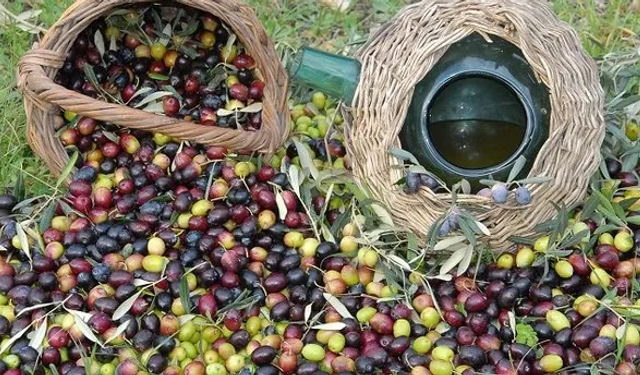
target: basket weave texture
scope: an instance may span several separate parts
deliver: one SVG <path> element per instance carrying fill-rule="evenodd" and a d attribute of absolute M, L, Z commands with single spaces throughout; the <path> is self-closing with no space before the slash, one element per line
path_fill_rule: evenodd
<path fill-rule="evenodd" d="M 24 95 L 24 102 L 27 115 L 28 140 L 35 153 L 40 156 L 54 174 L 60 174 L 68 162 L 68 157 L 62 144 L 55 134 L 55 127 L 63 122 L 60 108 L 99 120 L 130 128 L 163 133 L 179 139 L 194 141 L 202 144 L 223 146 L 233 150 L 269 152 L 274 151 L 287 138 L 288 120 L 287 93 L 288 78 L 281 64 L 272 42 L 251 8 L 237 0 L 188 0 L 166 1 L 134 0 L 79 0 L 68 9 L 46 34 L 19 62 L 19 86 Z M 257 63 L 258 75 L 265 83 L 263 98 L 262 129 L 253 132 L 200 125 L 174 118 L 157 115 L 122 105 L 104 102 L 57 85 L 53 80 L 58 69 L 62 67 L 68 52 L 79 34 L 95 20 L 110 14 L 115 8 L 147 3 L 159 3 L 164 5 L 187 6 L 199 9 L 219 18 L 223 22 L 232 27 L 237 36 Z"/>
<path fill-rule="evenodd" d="M 496 205 L 491 200 L 473 195 L 458 196 L 458 202 L 470 208 L 491 231 L 490 244 L 498 250 L 507 247 L 511 235 L 531 236 L 536 225 L 551 218 L 557 212 L 552 203 L 575 203 L 585 195 L 589 181 L 600 161 L 600 148 L 605 132 L 603 111 L 604 99 L 596 65 L 586 54 L 575 31 L 557 18 L 547 5 L 538 0 L 426 0 L 407 7 L 391 21 L 376 31 L 367 44 L 357 55 L 362 64 L 360 83 L 349 116 L 351 120 L 347 142 L 356 178 L 370 187 L 375 198 L 386 204 L 398 225 L 423 234 L 451 207 L 451 194 L 436 194 L 427 188 L 422 188 L 419 194 L 409 195 L 392 185 L 404 176 L 402 169 L 392 167 L 403 163 L 388 153 L 391 148 L 402 147 L 398 136 L 404 123 L 416 84 L 422 80 L 451 45 L 476 32 L 490 39 L 493 34 L 508 41 L 520 48 L 540 81 L 549 88 L 551 100 L 550 135 L 538 155 L 529 176 L 544 176 L 553 179 L 548 183 L 532 186 L 533 204 L 518 207 L 513 200 L 504 205 Z"/>

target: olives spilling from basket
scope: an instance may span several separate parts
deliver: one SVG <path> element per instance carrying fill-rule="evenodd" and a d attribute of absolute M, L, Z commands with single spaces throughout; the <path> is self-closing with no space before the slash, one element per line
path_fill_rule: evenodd
<path fill-rule="evenodd" d="M 145 9 L 135 8 L 119 10 L 92 25 L 78 36 L 70 51 L 68 57 L 56 77 L 56 82 L 70 89 L 104 101 L 126 105 L 146 111 L 205 125 L 248 130 L 260 130 L 264 84 L 255 61 L 230 28 L 219 20 L 194 9 L 153 6 Z"/>
<path fill-rule="evenodd" d="M 53 368 L 61 374 L 136 374 L 141 371 L 156 374 L 373 374 L 382 373 L 446 375 L 461 374 L 546 374 L 635 373 L 640 354 L 640 339 L 631 284 L 638 281 L 633 236 L 625 231 L 600 234 L 593 249 L 576 247 L 564 255 L 550 255 L 554 250 L 549 236 L 540 237 L 533 246 L 521 246 L 486 263 L 473 263 L 467 271 L 448 280 L 432 279 L 426 285 L 417 272 L 383 275 L 390 263 L 385 254 L 369 246 L 358 228 L 363 223 L 355 216 L 337 229 L 335 242 L 314 236 L 304 202 L 298 198 L 287 176 L 266 165 L 259 168 L 250 159 L 229 157 L 229 152 L 216 146 L 201 150 L 143 133 L 121 133 L 117 144 L 120 166 L 112 175 L 100 173 L 90 160 L 75 173 L 65 197 L 34 226 L 32 213 L 51 204 L 20 203 L 12 195 L 0 195 L 0 213 L 2 256 L 0 263 L 0 331 L 5 349 L 0 366 L 4 374 L 46 373 Z M 597 224 L 570 219 L 572 233 L 595 232 Z M 145 145 L 156 150 L 149 159 Z M 403 292 L 394 283 L 407 283 Z"/>

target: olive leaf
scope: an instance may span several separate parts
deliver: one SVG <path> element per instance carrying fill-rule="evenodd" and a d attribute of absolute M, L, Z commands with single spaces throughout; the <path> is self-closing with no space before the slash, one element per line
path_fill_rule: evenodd
<path fill-rule="evenodd" d="M 49 204 L 42 214 L 38 225 L 40 232 L 44 232 L 47 228 L 49 228 L 53 218 L 55 214 L 58 203 L 56 200 L 51 201 Z"/>
<path fill-rule="evenodd" d="M 154 8 L 152 9 L 151 10 L 151 14 L 153 18 L 154 22 L 154 28 L 157 30 L 159 30 L 163 28 L 162 18 L 161 17 L 157 10 Z"/>
<path fill-rule="evenodd" d="M 471 217 L 471 220 L 469 220 L 469 224 L 473 225 L 477 228 L 479 233 L 477 234 L 483 234 L 486 236 L 490 236 L 491 234 L 490 230 L 481 222 L 475 218 Z"/>
<path fill-rule="evenodd" d="M 471 227 L 469 223 L 473 223 L 474 219 L 470 219 L 463 214 L 458 217 L 458 222 L 460 229 L 463 233 L 467 240 L 471 245 L 475 246 L 477 242 L 476 234 Z"/>
<path fill-rule="evenodd" d="M 19 172 L 16 181 L 13 191 L 14 195 L 19 202 L 20 202 L 24 201 L 26 194 L 26 187 L 24 178 L 24 174 L 21 172 Z"/>
<path fill-rule="evenodd" d="M 508 176 L 508 178 L 506 182 L 509 183 L 513 182 L 522 171 L 525 165 L 526 165 L 527 159 L 522 154 L 515 162 Z"/>
<path fill-rule="evenodd" d="M 480 182 L 479 183 L 483 185 L 491 187 L 492 186 L 498 183 L 499 182 L 492 179 L 482 179 L 478 181 Z"/>
<path fill-rule="evenodd" d="M 592 216 L 599 204 L 599 200 L 597 196 L 592 194 L 584 204 L 581 213 L 581 218 L 584 219 L 588 219 L 592 218 Z"/>
<path fill-rule="evenodd" d="M 179 94 L 175 88 L 169 85 L 163 85 L 161 88 L 165 91 L 171 92 L 175 98 L 176 97 L 181 103 L 183 100 L 183 99 L 182 95 Z M 149 89 L 151 89 L 150 87 Z"/>
<path fill-rule="evenodd" d="M 276 202 L 278 210 L 280 220 L 284 220 L 288 212 L 288 210 L 286 204 L 282 195 L 280 191 L 279 190 L 276 194 Z"/>
<path fill-rule="evenodd" d="M 184 309 L 187 313 L 190 312 L 191 308 L 191 303 L 188 283 L 187 278 L 183 276 L 180 280 L 180 288 L 179 293 L 181 304 L 182 304 Z"/>
<path fill-rule="evenodd" d="M 180 33 L 177 34 L 180 36 L 189 36 L 195 33 L 199 26 L 199 23 L 195 20 L 190 20 L 187 24 L 186 22 L 186 27 L 183 28 Z"/>
<path fill-rule="evenodd" d="M 118 320 L 128 313 L 137 299 L 141 296 L 142 292 L 142 290 L 141 290 L 127 299 L 114 311 L 112 319 L 115 320 L 113 321 Z"/>
<path fill-rule="evenodd" d="M 300 178 L 298 169 L 294 164 L 290 165 L 288 171 L 288 175 L 291 186 L 296 194 L 300 197 Z"/>
<path fill-rule="evenodd" d="M 31 311 L 40 309 L 42 308 L 56 305 L 60 305 L 60 302 L 47 302 L 49 303 L 44 303 L 31 306 L 25 308 L 21 310 L 20 311 L 16 316 L 16 318 L 19 317 L 24 314 Z"/>
<path fill-rule="evenodd" d="M 14 343 L 22 337 L 31 327 L 31 325 L 29 325 L 23 329 L 16 334 L 14 335 L 0 347 L 0 354 L 2 354 L 8 349 L 12 347 Z"/>
<path fill-rule="evenodd" d="M 472 189 L 470 183 L 465 179 L 464 179 L 460 181 L 460 183 L 461 189 L 463 194 L 471 194 Z"/>
<path fill-rule="evenodd" d="M 195 59 L 199 57 L 198 53 L 195 49 L 185 45 L 180 45 L 178 49 L 183 53 L 192 59 Z"/>
<path fill-rule="evenodd" d="M 47 330 L 47 318 L 43 318 L 43 320 L 39 327 L 34 331 L 30 340 L 29 346 L 35 349 L 40 353 L 42 349 L 43 343 Z"/>
<path fill-rule="evenodd" d="M 157 32 L 161 37 L 158 41 L 161 45 L 167 46 L 169 43 L 171 37 L 172 31 L 172 26 L 169 22 L 162 30 L 162 32 Z"/>
<path fill-rule="evenodd" d="M 226 108 L 221 108 L 216 111 L 216 115 L 220 117 L 223 117 L 230 116 L 235 113 L 235 111 L 224 109 Z"/>
<path fill-rule="evenodd" d="M 167 96 L 169 96 L 173 95 L 173 93 L 169 91 L 157 91 L 147 96 L 133 107 L 138 108 L 140 108 L 145 106 L 146 104 L 154 102 Z"/>
<path fill-rule="evenodd" d="M 117 50 L 117 39 L 115 36 L 111 36 L 111 37 L 109 40 L 109 48 L 112 52 L 113 51 Z M 146 37 L 146 34 L 145 35 Z"/>
<path fill-rule="evenodd" d="M 326 301 L 344 318 L 354 318 L 348 310 L 340 300 L 334 296 L 328 293 L 323 293 L 323 295 Z"/>
<path fill-rule="evenodd" d="M 547 183 L 553 181 L 553 178 L 549 177 L 545 177 L 539 176 L 541 177 L 531 177 L 519 180 L 518 179 L 518 183 L 522 185 L 531 184 L 540 184 Z"/>
<path fill-rule="evenodd" d="M 139 96 L 143 95 L 151 91 L 153 91 L 153 89 L 154 88 L 146 86 L 148 87 L 143 87 L 139 89 L 132 95 L 130 99 L 127 103 L 129 103 L 134 99 Z M 169 91 L 171 90 L 167 90 L 165 91 Z"/>
<path fill-rule="evenodd" d="M 514 243 L 517 244 L 532 246 L 534 245 L 535 241 L 534 239 L 520 236 L 511 236 L 507 238 L 509 241 Z"/>
<path fill-rule="evenodd" d="M 252 104 L 243 108 L 239 109 L 239 112 L 246 113 L 257 113 L 262 111 L 263 109 L 263 103 L 261 102 L 256 102 Z"/>
<path fill-rule="evenodd" d="M 56 182 L 56 186 L 61 186 L 67 179 L 75 168 L 75 165 L 79 157 L 79 152 L 75 151 L 70 157 L 68 162 L 64 169 L 61 173 L 60 176 Z"/>
<path fill-rule="evenodd" d="M 508 311 L 509 324 L 511 329 L 512 329 L 512 332 L 516 332 L 516 326 L 515 313 L 514 315 L 513 311 Z M 515 341 L 515 336 L 514 339 Z"/>
<path fill-rule="evenodd" d="M 149 104 L 145 107 L 142 110 L 146 112 L 158 114 L 163 114 L 164 112 L 163 102 L 155 102 Z"/>
<path fill-rule="evenodd" d="M 432 175 L 427 171 L 427 169 L 421 165 L 411 165 L 407 171 L 416 174 Z M 402 169 L 404 167 L 402 166 L 398 166 Z"/>
<path fill-rule="evenodd" d="M 444 275 L 449 273 L 452 270 L 463 260 L 465 256 L 467 251 L 467 246 L 460 248 L 451 254 L 451 255 L 442 265 L 439 272 L 440 275 Z"/>
<path fill-rule="evenodd" d="M 460 263 L 459 263 L 457 271 L 457 276 L 460 276 L 465 273 L 468 269 L 472 260 L 474 252 L 474 246 L 470 245 L 468 245 L 465 252 L 464 256 Z"/>
<path fill-rule="evenodd" d="M 371 203 L 370 207 L 379 218 L 382 223 L 389 226 L 394 226 L 394 223 L 392 218 L 387 209 L 385 208 L 381 205 L 376 203 Z"/>
<path fill-rule="evenodd" d="M 92 316 L 91 314 L 81 311 L 76 310 L 72 310 L 68 309 L 65 307 L 65 310 L 71 314 L 75 316 L 76 316 L 84 321 L 89 321 L 89 320 Z"/>
<path fill-rule="evenodd" d="M 398 256 L 393 254 L 388 254 L 386 257 L 391 261 L 402 268 L 403 269 L 410 272 L 413 270 L 411 266 L 405 260 Z"/>
<path fill-rule="evenodd" d="M 147 281 L 142 279 L 134 279 L 132 282 L 133 285 L 137 287 L 143 286 L 147 286 L 151 284 L 152 282 Z"/>
<path fill-rule="evenodd" d="M 294 140 L 295 147 L 296 147 L 302 168 L 309 171 L 310 175 L 315 179 L 319 177 L 319 172 L 317 168 L 313 162 L 313 160 L 308 150 L 300 141 Z"/>
<path fill-rule="evenodd" d="M 237 39 L 237 35 L 233 33 L 230 33 L 230 35 L 228 39 L 226 44 L 226 48 L 231 48 L 229 47 L 233 46 Z"/>
<path fill-rule="evenodd" d="M 466 240 L 466 237 L 462 236 L 455 236 L 451 237 L 448 237 L 442 240 L 435 244 L 434 248 L 433 246 L 434 251 L 440 251 L 445 250 Z"/>
<path fill-rule="evenodd" d="M 420 165 L 416 157 L 409 152 L 403 149 L 397 148 L 392 148 L 388 150 L 388 153 L 403 161 L 408 161 L 416 165 Z"/>
<path fill-rule="evenodd" d="M 101 346 L 103 346 L 99 339 L 96 336 L 89 326 L 84 322 L 80 315 L 73 313 L 75 323 L 80 332 L 89 340 Z"/>
<path fill-rule="evenodd" d="M 103 88 L 102 87 L 98 81 L 94 71 L 93 66 L 87 63 L 85 63 L 83 67 L 83 71 L 88 81 L 93 85 L 96 90 L 100 90 Z"/>
<path fill-rule="evenodd" d="M 186 315 L 182 315 L 179 317 L 178 318 L 180 325 L 182 325 L 194 319 L 197 316 L 194 314 L 184 314 Z"/>
<path fill-rule="evenodd" d="M 304 314 L 304 319 L 305 323 L 308 322 L 312 311 L 312 303 L 309 303 L 306 307 L 305 305 Z"/>
<path fill-rule="evenodd" d="M 323 222 L 321 222 L 320 225 L 320 229 L 323 237 L 325 241 L 334 242 L 335 242 L 335 238 L 329 227 Z"/>
<path fill-rule="evenodd" d="M 311 329 L 321 330 L 330 331 L 339 331 L 346 327 L 346 324 L 342 322 L 333 322 L 329 323 L 319 324 L 311 327 Z"/>
<path fill-rule="evenodd" d="M 55 375 L 60 375 L 60 374 L 55 365 L 56 364 L 51 363 L 50 365 L 49 363 L 49 369 L 50 369 L 52 374 Z"/>
<path fill-rule="evenodd" d="M 105 45 L 103 36 L 101 30 L 97 30 L 95 34 L 94 35 L 94 44 L 100 55 L 100 56 L 104 56 L 105 52 Z"/>
<path fill-rule="evenodd" d="M 104 345 L 108 344 L 110 342 L 115 339 L 123 333 L 128 327 L 130 323 L 130 320 L 127 320 L 121 324 L 117 327 L 116 331 L 106 339 Z"/>
<path fill-rule="evenodd" d="M 165 81 L 169 79 L 169 76 L 157 73 L 150 73 L 149 72 L 148 77 L 154 80 L 163 81 Z"/>
<path fill-rule="evenodd" d="M 447 282 L 453 280 L 453 275 L 449 274 L 446 274 L 442 275 L 433 275 L 427 276 L 427 279 L 431 279 L 443 281 Z"/>
<path fill-rule="evenodd" d="M 21 223 L 17 223 L 16 228 L 17 235 L 21 246 L 21 250 L 25 253 L 31 264 L 32 262 L 31 252 L 30 250 L 28 238 Z"/>
<path fill-rule="evenodd" d="M 117 144 L 119 143 L 119 137 L 113 133 L 108 131 L 103 131 L 102 134 L 108 139 L 113 142 Z"/>

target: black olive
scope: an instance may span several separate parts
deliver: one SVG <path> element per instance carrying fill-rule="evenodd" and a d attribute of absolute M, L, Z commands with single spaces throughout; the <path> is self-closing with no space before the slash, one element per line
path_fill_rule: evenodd
<path fill-rule="evenodd" d="M 141 352 L 152 347 L 153 342 L 155 335 L 150 330 L 142 329 L 133 337 L 132 342 L 134 348 L 140 352 Z"/>
<path fill-rule="evenodd" d="M 174 337 L 158 335 L 160 336 L 157 336 L 154 342 L 154 347 L 157 348 L 158 352 L 164 355 L 168 355 L 175 347 L 175 341 Z"/>

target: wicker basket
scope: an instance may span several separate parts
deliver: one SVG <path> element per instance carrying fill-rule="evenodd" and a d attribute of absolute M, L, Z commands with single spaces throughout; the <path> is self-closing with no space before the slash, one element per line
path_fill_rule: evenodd
<path fill-rule="evenodd" d="M 263 100 L 262 129 L 254 132 L 207 126 L 149 113 L 129 107 L 100 101 L 55 84 L 53 80 L 57 71 L 63 64 L 68 52 L 78 35 L 95 20 L 109 14 L 114 8 L 139 4 L 160 2 L 147 0 L 79 0 L 66 11 L 35 47 L 21 59 L 19 66 L 19 86 L 23 93 L 27 118 L 28 141 L 35 153 L 41 157 L 54 174 L 59 174 L 67 164 L 68 157 L 62 144 L 55 134 L 55 124 L 60 125 L 62 121 L 60 108 L 99 120 L 130 128 L 164 133 L 178 139 L 189 140 L 209 145 L 219 145 L 235 150 L 270 152 L 274 150 L 286 139 L 289 119 L 286 94 L 288 79 L 272 43 L 252 9 L 238 0 L 180 0 L 163 3 L 193 7 L 214 15 L 227 24 L 232 26 L 238 37 L 256 61 L 260 77 L 265 83 Z"/>
<path fill-rule="evenodd" d="M 492 230 L 491 243 L 497 249 L 505 248 L 511 235 L 530 236 L 535 225 L 552 217 L 556 212 L 553 202 L 575 203 L 585 195 L 589 181 L 600 161 L 599 149 L 604 137 L 603 96 L 596 65 L 583 50 L 575 31 L 559 20 L 541 0 L 426 0 L 407 7 L 390 22 L 378 30 L 356 57 L 363 63 L 360 83 L 350 112 L 351 122 L 348 146 L 355 176 L 370 186 L 375 197 L 387 205 L 399 225 L 425 235 L 429 228 L 451 206 L 450 194 L 436 194 L 424 187 L 417 195 L 408 195 L 392 184 L 403 177 L 402 169 L 392 167 L 403 163 L 388 153 L 391 148 L 400 147 L 399 133 L 405 121 L 415 85 L 422 80 L 451 45 L 475 32 L 488 37 L 495 35 L 518 46 L 539 78 L 549 89 L 551 100 L 550 133 L 530 172 L 530 176 L 546 176 L 553 180 L 549 183 L 531 187 L 534 198 L 533 204 L 522 207 L 513 202 L 497 206 L 489 199 L 473 195 L 458 197 L 458 201 L 479 212 L 478 217 Z"/>

